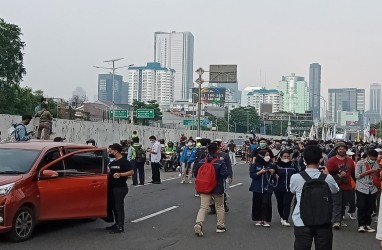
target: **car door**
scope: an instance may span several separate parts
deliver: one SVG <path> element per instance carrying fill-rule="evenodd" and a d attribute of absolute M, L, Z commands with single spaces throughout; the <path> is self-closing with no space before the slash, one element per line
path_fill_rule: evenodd
<path fill-rule="evenodd" d="M 38 184 L 40 200 L 40 220 L 102 217 L 106 217 L 107 195 L 107 176 L 104 170 L 104 165 L 105 149 L 97 148 L 91 148 L 76 151 L 65 155 L 41 168 L 39 175 Z M 59 176 L 50 178 L 43 178 L 42 171 L 47 170 L 55 171 Z"/>

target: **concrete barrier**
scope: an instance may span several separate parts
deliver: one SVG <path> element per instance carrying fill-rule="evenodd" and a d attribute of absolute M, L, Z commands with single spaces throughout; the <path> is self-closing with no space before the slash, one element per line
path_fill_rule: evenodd
<path fill-rule="evenodd" d="M 81 143 L 85 143 L 87 139 L 94 138 L 98 146 L 105 147 L 115 142 L 119 142 L 123 138 L 130 139 L 133 131 L 137 131 L 142 144 L 146 147 L 150 146 L 149 138 L 152 134 L 158 139 L 165 139 L 166 142 L 171 141 L 175 142 L 179 140 L 182 133 L 183 133 L 188 137 L 192 136 L 194 139 L 197 134 L 197 130 L 189 130 L 169 129 L 135 125 L 106 122 L 95 122 L 57 119 L 53 121 L 53 132 L 55 133 L 51 138 L 58 136 L 66 138 L 66 142 Z M 231 138 L 236 138 L 240 136 L 245 138 L 247 134 L 239 133 L 220 132 L 212 131 L 201 131 L 201 137 L 213 139 L 222 139 L 223 141 L 227 141 Z M 7 136 L 7 131 L 11 124 L 21 122 L 21 116 L 3 115 L 0 114 L 0 130 L 3 139 Z M 34 130 L 37 134 L 38 119 L 34 119 L 28 127 L 28 131 Z"/>

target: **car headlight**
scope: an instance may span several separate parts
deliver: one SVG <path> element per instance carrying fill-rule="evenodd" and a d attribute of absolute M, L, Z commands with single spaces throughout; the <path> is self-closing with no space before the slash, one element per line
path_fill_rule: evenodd
<path fill-rule="evenodd" d="M 10 184 L 2 185 L 0 187 L 0 196 L 4 196 L 9 194 L 9 193 L 12 189 L 14 187 L 15 183 L 8 183 Z"/>

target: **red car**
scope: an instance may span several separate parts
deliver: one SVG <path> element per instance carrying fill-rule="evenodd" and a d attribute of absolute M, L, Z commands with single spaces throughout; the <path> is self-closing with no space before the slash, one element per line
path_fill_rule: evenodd
<path fill-rule="evenodd" d="M 24 142 L 0 144 L 0 233 L 6 233 L 9 239 L 13 241 L 23 241 L 30 238 L 36 225 L 39 221 L 88 218 L 99 218 L 106 217 L 107 209 L 107 166 L 108 160 L 106 148 L 98 148 L 91 146 L 45 141 Z"/>

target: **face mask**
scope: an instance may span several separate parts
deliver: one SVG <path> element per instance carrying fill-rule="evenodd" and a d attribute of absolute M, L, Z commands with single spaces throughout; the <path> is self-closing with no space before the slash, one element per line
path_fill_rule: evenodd
<path fill-rule="evenodd" d="M 262 148 L 266 147 L 266 143 L 261 143 L 258 145 Z"/>
<path fill-rule="evenodd" d="M 285 163 L 287 163 L 291 160 L 287 159 L 282 159 L 281 161 Z"/>
<path fill-rule="evenodd" d="M 191 147 L 193 146 L 193 143 L 188 143 L 188 146 Z"/>
<path fill-rule="evenodd" d="M 268 162 L 270 161 L 270 156 L 265 156 L 264 159 L 267 163 Z"/>
<path fill-rule="evenodd" d="M 374 164 L 376 162 L 373 160 L 368 159 L 368 163 L 370 164 Z"/>
<path fill-rule="evenodd" d="M 48 101 L 44 101 L 43 103 L 48 104 Z"/>
<path fill-rule="evenodd" d="M 116 157 L 112 154 L 109 154 L 109 158 L 114 158 Z"/>

